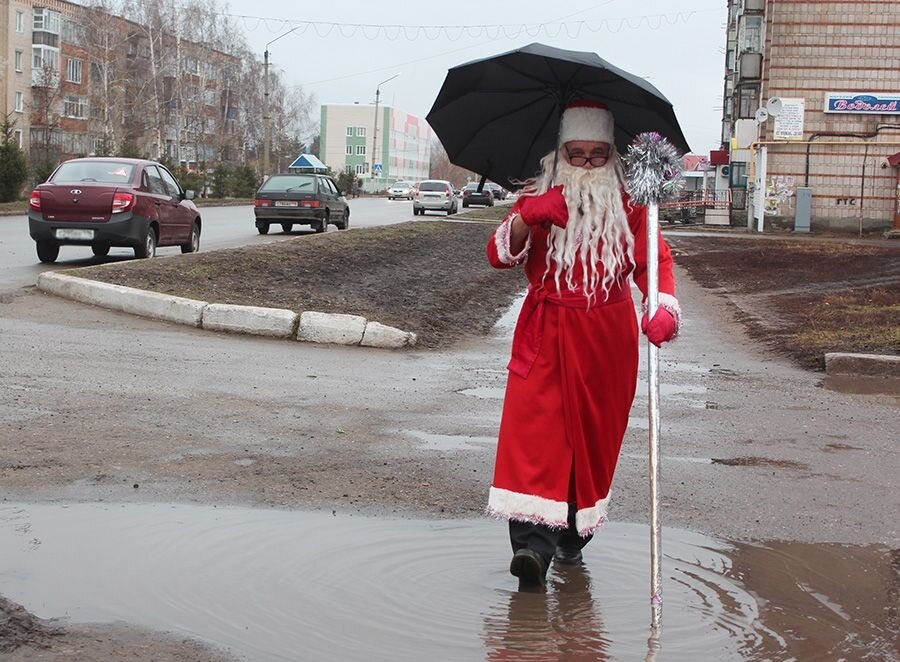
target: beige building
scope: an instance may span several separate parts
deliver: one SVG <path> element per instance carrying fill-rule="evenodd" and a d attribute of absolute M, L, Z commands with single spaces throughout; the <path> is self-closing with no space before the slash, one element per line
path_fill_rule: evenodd
<path fill-rule="evenodd" d="M 32 41 L 32 2 L 25 0 L 0 0 L 0 79 L 0 92 L 4 105 L 4 117 L 8 117 L 15 122 L 14 136 L 20 147 L 27 152 L 30 125 L 29 108 L 31 83 Z"/>
<path fill-rule="evenodd" d="M 129 152 L 152 158 L 166 158 L 192 169 L 203 163 L 238 160 L 241 140 L 237 120 L 240 110 L 239 86 L 233 72 L 240 70 L 240 61 L 227 53 L 165 33 L 153 32 L 126 17 L 110 15 L 99 6 L 90 7 L 63 0 L 0 0 L 0 84 L 7 114 L 15 120 L 15 135 L 32 162 L 54 164 L 62 159 L 93 154 Z"/>
<path fill-rule="evenodd" d="M 729 182 L 733 196 L 732 224 L 745 222 L 757 228 L 767 223 L 794 223 L 798 199 L 811 194 L 812 227 L 839 227 L 869 230 L 891 227 L 898 202 L 896 171 L 885 164 L 888 157 L 900 151 L 900 2 L 878 0 L 729 0 L 729 14 L 723 112 L 723 147 L 730 149 L 730 164 L 719 167 L 719 175 Z"/>
<path fill-rule="evenodd" d="M 388 106 L 378 106 L 377 119 L 375 105 L 349 104 L 325 104 L 321 106 L 319 158 L 336 173 L 351 171 L 358 175 L 365 191 L 382 191 L 397 180 L 418 181 L 428 178 L 430 166 L 430 145 L 434 135 L 425 120 Z"/>

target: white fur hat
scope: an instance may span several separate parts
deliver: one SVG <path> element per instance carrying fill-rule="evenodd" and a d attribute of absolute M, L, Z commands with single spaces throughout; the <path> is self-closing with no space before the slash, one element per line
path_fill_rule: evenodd
<path fill-rule="evenodd" d="M 611 145 L 615 145 L 614 130 L 614 118 L 606 105 L 601 102 L 586 100 L 578 100 L 568 103 L 564 111 L 561 120 L 559 139 L 559 144 L 579 140 L 605 142 Z"/>

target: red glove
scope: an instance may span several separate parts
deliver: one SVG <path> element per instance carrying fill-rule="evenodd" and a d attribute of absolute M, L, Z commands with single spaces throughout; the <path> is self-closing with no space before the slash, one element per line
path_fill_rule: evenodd
<path fill-rule="evenodd" d="M 568 220 L 568 210 L 565 199 L 562 193 L 563 186 L 559 185 L 550 189 L 543 194 L 536 196 L 528 196 L 521 198 L 518 212 L 523 221 L 530 226 L 538 225 L 549 222 L 561 228 L 565 228 Z"/>
<path fill-rule="evenodd" d="M 651 320 L 648 320 L 647 313 L 644 313 L 641 322 L 641 330 L 648 338 L 650 342 L 659 347 L 665 342 L 669 341 L 675 336 L 677 329 L 677 323 L 673 314 L 669 312 L 666 308 L 658 307 L 656 312 Z"/>

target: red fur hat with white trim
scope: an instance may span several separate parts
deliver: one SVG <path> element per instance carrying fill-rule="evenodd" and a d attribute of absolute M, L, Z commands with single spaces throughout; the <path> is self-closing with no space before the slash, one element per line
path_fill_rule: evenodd
<path fill-rule="evenodd" d="M 586 100 L 576 100 L 567 104 L 561 119 L 559 140 L 560 144 L 578 140 L 604 142 L 611 145 L 615 145 L 613 116 L 606 105 L 601 102 Z"/>

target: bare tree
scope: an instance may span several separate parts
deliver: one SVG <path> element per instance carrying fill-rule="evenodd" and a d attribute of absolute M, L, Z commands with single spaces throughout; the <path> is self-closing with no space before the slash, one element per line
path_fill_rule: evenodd
<path fill-rule="evenodd" d="M 450 160 L 442 144 L 438 141 L 434 141 L 431 148 L 430 177 L 436 179 L 446 180 L 451 182 L 455 187 L 460 188 L 473 179 L 481 178 L 475 173 L 454 164 Z"/>
<path fill-rule="evenodd" d="M 125 110 L 126 83 L 125 68 L 120 62 L 127 38 L 127 31 L 123 29 L 123 21 L 117 17 L 121 7 L 119 0 L 94 0 L 94 4 L 88 9 L 82 23 L 82 27 L 88 58 L 89 105 L 91 110 L 90 137 L 101 141 L 103 153 L 112 154 L 118 152 L 122 139 L 121 129 Z"/>

